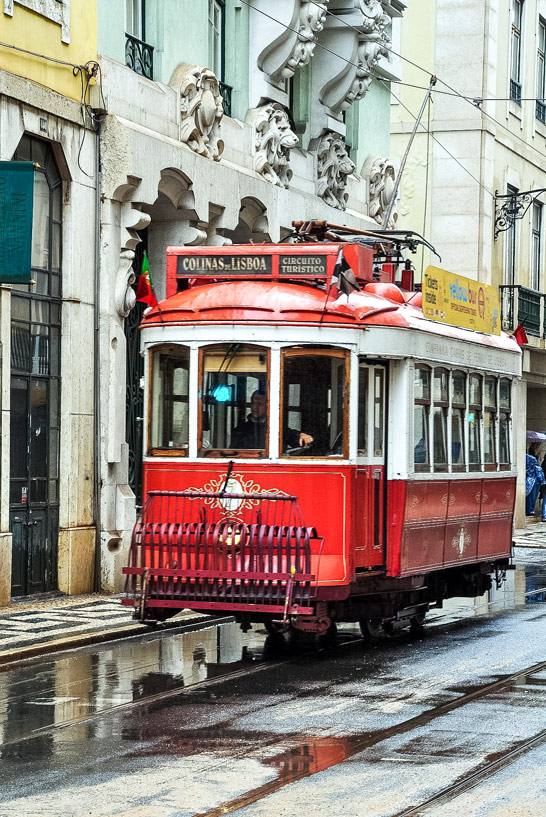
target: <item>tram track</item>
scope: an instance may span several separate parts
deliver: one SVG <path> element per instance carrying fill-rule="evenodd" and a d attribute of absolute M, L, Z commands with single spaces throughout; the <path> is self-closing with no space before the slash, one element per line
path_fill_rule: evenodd
<path fill-rule="evenodd" d="M 221 817 L 258 802 L 291 784 L 343 763 L 364 751 L 391 738 L 409 733 L 414 729 L 424 726 L 445 715 L 466 705 L 507 689 L 524 676 L 531 675 L 546 669 L 546 660 L 517 671 L 506 677 L 485 685 L 452 701 L 446 702 L 396 725 L 347 742 L 347 750 L 342 757 L 338 757 L 333 761 L 316 762 L 313 769 L 300 768 L 295 770 L 288 776 L 279 777 L 245 793 L 205 811 L 196 813 L 191 817 Z M 422 811 L 430 806 L 444 801 L 472 787 L 522 755 L 546 741 L 546 729 L 505 752 L 485 766 L 472 772 L 459 781 L 447 787 L 419 805 L 393 815 L 393 817 L 416 817 Z M 244 750 L 234 753 L 234 757 L 248 757 Z M 281 743 L 286 745 L 286 738 Z"/>
<path fill-rule="evenodd" d="M 364 751 L 394 737 L 406 734 L 468 704 L 506 690 L 523 678 L 546 669 L 546 661 L 541 661 L 465 693 L 457 698 L 434 707 L 396 725 L 360 736 L 348 736 L 332 761 L 331 755 L 324 756 L 310 768 L 294 765 L 290 772 L 208 810 L 196 813 L 193 817 L 219 817 L 258 802 L 291 784 L 343 763 Z M 21 736 L 3 742 L 2 747 L 18 744 L 76 725 L 162 702 L 200 690 L 206 690 L 224 683 L 270 670 L 275 672 L 288 662 L 314 659 L 320 651 L 315 649 L 291 658 L 262 661 L 230 671 L 227 664 L 225 673 L 188 685 L 184 685 L 105 708 L 100 711 L 41 727 Z M 502 768 L 546 741 L 546 729 L 497 755 L 494 760 L 464 776 L 417 805 L 397 813 L 395 817 L 415 817 L 432 806 L 446 802 L 478 784 Z M 276 746 L 285 753 L 287 744 L 297 748 L 312 743 L 312 736 L 295 734 L 263 740 L 248 753 L 248 747 L 233 751 L 233 759 L 253 757 L 260 761 L 263 751 Z M 363 642 L 361 638 L 353 638 L 339 645 L 339 650 L 354 648 Z"/>
<path fill-rule="evenodd" d="M 397 813 L 394 817 L 420 817 L 425 810 L 435 805 L 442 805 L 478 785 L 506 766 L 515 761 L 525 754 L 546 742 L 546 728 L 533 737 L 521 742 L 515 747 L 501 754 L 501 756 L 490 762 L 428 798 L 418 805 Z"/>

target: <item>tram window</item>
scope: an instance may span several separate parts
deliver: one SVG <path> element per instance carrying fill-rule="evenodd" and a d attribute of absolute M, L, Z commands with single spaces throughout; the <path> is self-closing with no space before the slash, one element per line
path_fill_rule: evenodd
<path fill-rule="evenodd" d="M 452 470 L 456 472 L 465 470 L 464 421 L 466 410 L 466 375 L 461 372 L 454 372 L 452 375 L 452 402 L 451 425 L 451 452 Z"/>
<path fill-rule="evenodd" d="M 497 397 L 496 393 L 497 387 L 497 382 L 495 378 L 488 378 L 486 377 L 484 381 L 484 462 L 486 470 L 491 470 L 496 464 L 496 429 Z"/>
<path fill-rule="evenodd" d="M 201 407 L 199 456 L 235 456 L 239 453 L 248 452 L 254 456 L 266 456 L 268 451 L 268 350 L 262 347 L 243 344 L 225 344 L 206 348 L 202 351 L 201 372 Z"/>
<path fill-rule="evenodd" d="M 346 435 L 345 424 L 347 392 L 347 354 L 343 351 L 286 349 L 283 354 L 282 383 L 281 451 L 283 456 L 294 456 L 329 457 L 346 455 L 345 449 Z M 312 437 L 312 442 L 305 444 L 301 435 Z"/>
<path fill-rule="evenodd" d="M 416 471 L 428 471 L 430 462 L 429 453 L 429 424 L 430 402 L 430 369 L 423 367 L 416 367 L 414 377 L 414 463 Z"/>
<path fill-rule="evenodd" d="M 369 371 L 368 367 L 360 364 L 359 371 L 358 417 L 358 456 L 368 456 L 368 385 Z"/>
<path fill-rule="evenodd" d="M 152 400 L 151 407 L 150 444 L 151 449 L 171 449 L 179 455 L 187 455 L 188 441 L 189 389 L 189 349 L 181 346 L 158 349 L 152 353 L 151 370 L 152 368 L 151 387 Z"/>
<path fill-rule="evenodd" d="M 510 453 L 510 414 L 511 408 L 510 381 L 506 379 L 501 379 L 499 383 L 499 467 L 503 470 L 509 469 L 511 460 Z"/>
<path fill-rule="evenodd" d="M 481 464 L 481 443 L 480 438 L 482 407 L 482 378 L 478 375 L 470 375 L 469 380 L 469 408 L 468 415 L 469 437 L 469 470 L 476 471 L 480 470 Z"/>
<path fill-rule="evenodd" d="M 434 403 L 433 412 L 433 434 L 434 456 L 434 471 L 447 471 L 447 416 L 449 403 L 448 400 L 448 374 L 447 370 L 441 369 L 435 369 L 434 373 L 433 390 Z"/>

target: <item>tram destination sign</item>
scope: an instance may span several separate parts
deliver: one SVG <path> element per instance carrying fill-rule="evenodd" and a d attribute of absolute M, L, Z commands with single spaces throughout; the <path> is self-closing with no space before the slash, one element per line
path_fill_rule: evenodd
<path fill-rule="evenodd" d="M 423 313 L 426 318 L 484 333 L 500 335 L 500 309 L 497 291 L 494 287 L 482 283 L 429 265 L 423 275 L 422 298 Z"/>
<path fill-rule="evenodd" d="M 177 274 L 181 277 L 210 277 L 245 276 L 268 277 L 272 275 L 272 255 L 247 253 L 241 254 L 199 254 L 192 255 L 178 255 L 177 260 Z M 327 255 L 323 254 L 278 254 L 278 277 L 325 277 L 327 270 Z"/>

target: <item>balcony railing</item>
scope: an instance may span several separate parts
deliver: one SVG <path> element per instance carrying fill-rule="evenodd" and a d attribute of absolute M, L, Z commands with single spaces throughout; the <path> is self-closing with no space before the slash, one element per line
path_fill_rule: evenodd
<path fill-rule="evenodd" d="M 510 82 L 510 98 L 519 105 L 521 106 L 522 91 L 522 87 L 521 83 L 520 83 L 515 80 L 511 79 Z"/>
<path fill-rule="evenodd" d="M 510 332 L 514 331 L 519 324 L 523 325 L 527 335 L 538 337 L 546 337 L 546 295 L 533 289 L 518 285 L 500 285 L 501 299 L 502 325 L 503 330 Z"/>
<path fill-rule="evenodd" d="M 143 76 L 149 79 L 153 79 L 153 47 L 133 36 L 126 33 L 126 40 L 125 53 L 126 65 L 138 74 Z"/>
<path fill-rule="evenodd" d="M 223 100 L 223 109 L 226 116 L 231 116 L 232 106 L 232 95 L 233 87 L 221 81 L 219 81 L 220 92 L 222 96 Z"/>
<path fill-rule="evenodd" d="M 546 104 L 540 100 L 536 100 L 536 119 L 542 123 L 542 124 L 546 124 Z"/>

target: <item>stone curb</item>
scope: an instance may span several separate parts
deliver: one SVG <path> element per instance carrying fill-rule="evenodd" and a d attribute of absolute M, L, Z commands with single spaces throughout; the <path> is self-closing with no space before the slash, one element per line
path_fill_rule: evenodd
<path fill-rule="evenodd" d="M 213 624 L 228 623 L 233 621 L 233 617 L 216 617 L 200 615 L 163 623 L 154 629 L 137 623 L 100 632 L 80 634 L 54 640 L 37 643 L 11 650 L 0 651 L 0 672 L 4 667 L 14 665 L 29 659 L 92 645 L 105 643 L 119 639 L 148 634 L 158 634 L 167 630 L 191 631 L 200 629 Z"/>

